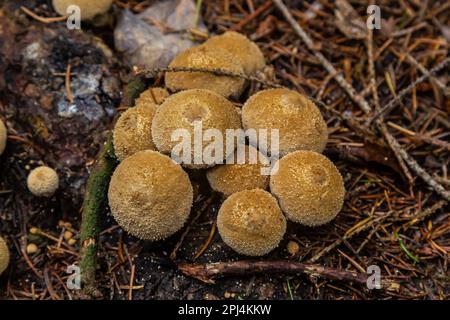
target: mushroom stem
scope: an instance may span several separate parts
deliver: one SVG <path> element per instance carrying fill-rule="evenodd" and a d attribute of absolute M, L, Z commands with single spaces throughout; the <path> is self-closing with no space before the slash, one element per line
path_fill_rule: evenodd
<path fill-rule="evenodd" d="M 80 236 L 81 242 L 81 256 L 80 267 L 84 293 L 90 296 L 97 296 L 99 293 L 96 287 L 95 282 L 97 242 L 99 231 L 98 218 L 104 211 L 107 200 L 107 193 L 110 179 L 117 163 L 114 153 L 112 139 L 112 135 L 110 135 L 101 152 L 88 179 L 83 206 L 81 232 Z"/>
<path fill-rule="evenodd" d="M 214 283 L 214 278 L 233 275 L 236 276 L 253 274 L 258 273 L 276 273 L 293 274 L 304 273 L 316 277 L 320 277 L 334 280 L 358 283 L 366 286 L 368 277 L 367 274 L 354 272 L 341 269 L 326 267 L 319 265 L 288 261 L 281 260 L 277 261 L 247 261 L 243 261 L 210 263 L 206 264 L 196 264 L 182 263 L 178 265 L 179 270 L 186 275 L 197 279 L 207 283 Z M 392 280 L 381 279 L 381 287 L 386 290 L 399 290 L 400 284 Z"/>

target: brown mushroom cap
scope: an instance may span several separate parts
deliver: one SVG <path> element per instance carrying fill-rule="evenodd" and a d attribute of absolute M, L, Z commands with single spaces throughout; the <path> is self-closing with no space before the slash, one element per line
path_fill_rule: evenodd
<path fill-rule="evenodd" d="M 206 89 L 214 91 L 226 97 L 231 96 L 239 96 L 244 87 L 245 80 L 239 77 L 223 76 L 219 76 L 212 73 L 204 72 L 167 72 L 165 76 L 166 87 L 174 91 L 189 89 Z M 173 59 L 169 66 L 174 68 L 179 67 L 218 69 L 224 70 L 236 73 L 243 73 L 243 69 L 236 57 L 231 54 L 227 51 L 221 49 L 209 48 L 205 46 L 199 46 L 186 50 Z"/>
<path fill-rule="evenodd" d="M 201 121 L 203 132 L 208 129 L 216 129 L 220 131 L 225 138 L 226 133 L 226 129 L 237 129 L 241 128 L 241 124 L 240 117 L 232 103 L 222 96 L 212 91 L 199 89 L 192 89 L 173 94 L 164 101 L 157 110 L 152 123 L 152 134 L 153 140 L 158 150 L 165 154 L 171 154 L 173 148 L 180 142 L 176 141 L 172 141 L 172 133 L 178 129 L 185 129 L 190 133 L 192 142 L 191 153 L 193 160 L 195 151 L 194 144 L 194 122 Z M 208 164 L 185 164 L 189 168 L 205 168 L 209 166 Z M 203 143 L 204 148 L 208 143 Z"/>
<path fill-rule="evenodd" d="M 112 214 L 120 226 L 125 230 L 138 238 L 155 241 L 166 238 L 178 231 L 185 223 L 189 215 L 193 199 L 193 189 L 188 176 L 179 165 L 166 156 L 155 151 L 148 150 L 138 152 L 122 161 L 113 173 L 109 187 L 108 198 Z"/>
<path fill-rule="evenodd" d="M 238 149 L 236 149 L 234 155 L 229 155 L 234 157 L 234 162 L 230 164 L 225 164 L 214 167 L 208 170 L 207 174 L 207 178 L 213 190 L 223 193 L 227 197 L 232 194 L 243 190 L 260 189 L 267 189 L 269 185 L 269 176 L 261 174 L 261 168 L 267 167 L 269 163 L 266 157 L 254 147 L 245 145 L 245 163 L 241 164 L 237 163 L 237 155 Z M 250 161 L 250 153 L 255 153 L 257 163 Z"/>
<path fill-rule="evenodd" d="M 270 89 L 258 92 L 249 98 L 244 105 L 242 109 L 242 121 L 245 129 L 268 129 L 268 147 L 270 151 L 270 129 L 279 129 L 279 149 L 280 157 L 296 150 L 309 150 L 321 153 L 326 145 L 328 137 L 327 126 L 319 110 L 315 104 L 306 97 L 294 91 L 282 88 L 283 89 Z M 249 141 L 253 144 L 257 142 Z"/>
<path fill-rule="evenodd" d="M 155 105 L 160 105 L 164 100 L 166 98 L 169 96 L 169 92 L 164 88 L 155 87 L 151 87 L 141 93 L 139 97 L 135 100 L 135 105 L 137 106 L 144 105 L 150 103 L 157 104 Z"/>
<path fill-rule="evenodd" d="M 156 148 L 153 142 L 151 134 L 151 127 L 153 118 L 158 106 L 155 102 L 161 102 L 168 96 L 168 92 L 164 89 L 158 88 L 150 88 L 142 93 L 138 99 L 136 99 L 135 107 L 129 109 L 120 116 L 115 126 L 113 136 L 113 142 L 116 155 L 119 161 L 123 161 L 126 158 L 139 151 L 146 150 L 155 150 Z"/>
<path fill-rule="evenodd" d="M 224 201 L 219 211 L 217 218 L 217 224 L 218 230 L 224 242 L 238 253 L 250 256 L 261 256 L 266 254 L 278 246 L 285 233 L 286 227 L 286 221 L 280 209 L 276 200 L 270 193 L 260 189 L 255 189 L 241 191 L 233 194 Z"/>
<path fill-rule="evenodd" d="M 229 52 L 236 57 L 242 66 L 246 74 L 254 75 L 259 70 L 263 69 L 265 65 L 265 59 L 261 51 L 258 46 L 244 35 L 233 31 L 228 31 L 220 35 L 211 37 L 203 44 L 210 48 L 217 48 L 225 50 Z"/>
<path fill-rule="evenodd" d="M 7 139 L 7 131 L 6 127 L 1 119 L 0 120 L 0 155 L 3 153 L 6 147 Z"/>
<path fill-rule="evenodd" d="M 64 16 L 68 15 L 67 8 L 71 5 L 75 5 L 79 7 L 82 20 L 88 20 L 93 18 L 98 15 L 104 14 L 108 11 L 112 4 L 113 0 L 53 0 L 53 8 L 59 15 Z"/>
<path fill-rule="evenodd" d="M 329 159 L 323 155 L 312 151 L 297 151 L 287 155 L 278 161 L 278 172 L 270 177 L 270 187 L 271 191 L 278 199 L 280 206 L 290 220 L 309 226 L 318 226 L 329 222 L 338 214 L 343 205 L 345 189 L 342 177 L 335 165 Z"/>
<path fill-rule="evenodd" d="M 1 236 L 0 239 L 0 275 L 6 270 L 9 264 L 10 256 L 9 250 L 7 245 L 5 241 Z"/>
<path fill-rule="evenodd" d="M 36 196 L 43 197 L 51 197 L 55 193 L 59 186 L 59 179 L 57 174 L 55 170 L 49 167 L 45 166 L 40 166 L 31 171 L 28 176 L 27 181 L 28 190 Z"/>

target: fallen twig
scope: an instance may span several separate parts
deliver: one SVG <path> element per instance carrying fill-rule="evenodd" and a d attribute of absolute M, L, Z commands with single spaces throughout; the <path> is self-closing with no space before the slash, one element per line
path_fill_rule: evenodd
<path fill-rule="evenodd" d="M 405 51 L 406 52 L 401 52 L 401 54 L 404 54 L 409 62 L 417 68 L 424 75 L 429 73 L 429 71 L 418 61 L 409 53 Z M 449 88 L 438 79 L 432 75 L 429 75 L 430 79 L 441 89 L 444 94 L 444 95 L 449 96 L 450 92 Z"/>
<path fill-rule="evenodd" d="M 403 225 L 403 229 L 406 229 L 424 219 L 428 216 L 432 214 L 443 207 L 447 202 L 445 200 L 441 200 L 436 203 L 430 207 L 420 212 L 412 217 L 412 219 Z"/>
<path fill-rule="evenodd" d="M 390 101 L 378 112 L 368 120 L 366 124 L 369 125 L 375 120 L 382 115 L 390 112 L 401 100 L 407 94 L 415 87 L 427 79 L 447 66 L 450 62 L 450 58 L 447 58 L 441 62 L 436 66 L 428 71 L 405 88 L 399 92 L 397 96 Z"/>
<path fill-rule="evenodd" d="M 34 13 L 34 12 L 27 8 L 23 6 L 21 6 L 20 9 L 27 14 L 27 15 L 40 22 L 47 24 L 55 22 L 65 21 L 67 18 L 67 16 L 53 17 L 42 17 Z"/>
<path fill-rule="evenodd" d="M 375 68 L 373 52 L 373 30 L 369 29 L 367 35 L 367 50 L 369 65 L 370 84 L 375 107 L 375 110 L 378 111 L 381 109 L 377 88 Z M 379 121 L 377 124 L 380 130 L 394 154 L 404 174 L 410 183 L 412 184 L 413 178 L 408 168 L 402 158 L 399 152 L 395 147 L 390 135 L 388 133 L 387 127 L 383 121 Z"/>
<path fill-rule="evenodd" d="M 203 264 L 191 264 L 183 263 L 178 265 L 179 270 L 186 275 L 197 279 L 207 283 L 215 283 L 214 279 L 218 277 L 231 276 L 231 275 L 238 276 L 259 273 L 274 273 L 295 274 L 304 273 L 314 277 L 320 277 L 334 280 L 358 283 L 366 286 L 368 278 L 367 274 L 333 268 L 326 267 L 319 265 L 296 262 L 283 260 L 277 261 L 246 261 L 222 262 Z M 381 279 L 381 287 L 386 290 L 398 290 L 401 285 L 397 282 L 386 279 Z"/>
<path fill-rule="evenodd" d="M 149 77 L 153 77 L 159 73 L 164 72 L 202 72 L 211 73 L 218 76 L 223 76 L 238 77 L 250 81 L 257 82 L 269 87 L 281 88 L 284 87 L 271 81 L 262 79 L 256 76 L 253 76 L 241 73 L 234 72 L 227 70 L 215 68 L 202 68 L 180 67 L 176 67 L 154 68 L 144 68 L 134 67 L 134 71 L 136 75 L 143 75 Z"/>

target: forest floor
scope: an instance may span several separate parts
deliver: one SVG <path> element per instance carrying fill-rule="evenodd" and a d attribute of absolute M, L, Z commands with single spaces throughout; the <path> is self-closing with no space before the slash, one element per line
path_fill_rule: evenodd
<path fill-rule="evenodd" d="M 370 32 L 366 27 L 368 1 L 285 1 L 288 11 L 304 34 L 290 22 L 276 0 L 234 0 L 214 1 L 202 0 L 200 14 L 210 34 L 233 30 L 243 33 L 259 45 L 269 64 L 265 74 L 268 79 L 323 102 L 320 107 L 329 129 L 329 141 L 324 153 L 335 163 L 343 176 L 347 192 L 343 210 L 331 223 L 317 228 L 309 228 L 290 223 L 285 237 L 276 251 L 248 263 L 267 262 L 262 273 L 238 265 L 247 258 L 237 254 L 224 244 L 215 228 L 215 218 L 222 200 L 220 196 L 209 191 L 204 172 L 189 172 L 197 194 L 190 219 L 185 228 L 165 241 L 151 243 L 139 240 L 122 231 L 106 208 L 101 220 L 98 256 L 97 285 L 103 299 L 449 299 L 450 290 L 449 260 L 450 244 L 450 179 L 448 172 L 450 157 L 450 91 L 449 87 L 450 1 L 377 1 L 381 14 L 381 29 Z M 81 291 L 67 288 L 68 266 L 79 263 L 81 210 L 87 178 L 100 148 L 119 113 L 125 109 L 120 103 L 121 89 L 133 76 L 120 53 L 114 50 L 113 36 L 114 20 L 106 27 L 83 26 L 83 32 L 70 33 L 63 22 L 42 22 L 35 17 L 57 17 L 49 1 L 4 1 L 0 11 L 0 116 L 8 126 L 8 146 L 0 161 L 0 234 L 7 240 L 11 253 L 10 267 L 0 278 L 0 299 L 76 299 L 85 297 Z M 26 178 L 30 170 L 42 163 L 56 168 L 62 181 L 58 193 L 50 199 L 36 199 L 26 189 Z M 236 274 L 219 277 L 212 283 L 206 283 L 180 272 L 180 263 L 201 264 L 238 261 Z M 348 274 L 365 274 L 370 266 L 378 266 L 383 279 L 393 284 L 390 288 L 368 289 L 365 283 L 348 281 Z M 126 8 L 138 14 L 153 2 L 115 1 L 115 14 Z M 291 263 L 301 263 L 329 269 L 311 274 L 285 272 Z M 78 109 L 74 114 L 65 101 L 67 78 L 71 81 Z M 235 104 L 239 105 L 264 85 L 254 83 Z M 161 85 L 162 74 L 146 80 L 148 86 Z M 38 252 L 26 253 L 29 243 L 38 244 Z M 339 281 L 333 273 L 344 274 Z M 24 11 L 21 6 L 28 8 L 34 16 Z M 201 34 L 194 37 L 201 41 Z"/>

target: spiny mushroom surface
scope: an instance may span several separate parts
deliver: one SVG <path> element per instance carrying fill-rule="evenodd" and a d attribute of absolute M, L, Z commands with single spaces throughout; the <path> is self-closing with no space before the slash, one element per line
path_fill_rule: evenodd
<path fill-rule="evenodd" d="M 319 110 L 315 104 L 306 97 L 292 90 L 281 88 L 260 91 L 249 98 L 244 105 L 242 109 L 242 121 L 245 129 L 268 129 L 268 151 L 270 151 L 271 141 L 271 129 L 279 129 L 279 149 L 280 157 L 297 150 L 309 150 L 321 153 L 326 145 L 328 137 L 327 126 Z M 255 144 L 255 140 L 250 143 Z"/>
<path fill-rule="evenodd" d="M 116 155 L 119 161 L 123 161 L 127 157 L 139 151 L 146 150 L 155 150 L 156 148 L 151 135 L 151 127 L 153 118 L 158 106 L 158 102 L 162 102 L 164 98 L 168 96 L 168 92 L 164 89 L 158 88 L 150 88 L 142 93 L 138 99 L 136 99 L 135 107 L 129 109 L 120 116 L 115 126 L 113 134 L 113 142 Z"/>
<path fill-rule="evenodd" d="M 241 78 L 228 76 L 217 75 L 207 72 L 167 72 L 165 76 L 166 85 L 170 90 L 175 91 L 187 89 L 208 89 L 216 92 L 226 97 L 233 96 L 239 96 L 244 87 L 245 80 Z M 243 73 L 243 69 L 236 57 L 224 49 L 209 48 L 205 46 L 198 46 L 186 50 L 173 59 L 169 66 L 174 68 L 178 67 L 218 69 L 236 73 Z"/>
<path fill-rule="evenodd" d="M 180 142 L 176 141 L 172 141 L 172 135 L 176 129 L 184 129 L 190 134 L 191 140 L 191 163 L 183 164 L 189 168 L 205 168 L 211 165 L 206 163 L 193 164 L 195 152 L 195 123 L 201 123 L 202 133 L 209 129 L 217 129 L 225 138 L 226 134 L 226 129 L 236 129 L 241 128 L 241 124 L 240 117 L 233 104 L 221 95 L 209 90 L 195 89 L 190 90 L 182 91 L 167 97 L 157 110 L 152 123 L 152 134 L 153 140 L 158 150 L 165 154 L 171 154 L 173 149 Z M 226 155 L 224 154 L 221 160 L 225 159 Z M 203 143 L 204 148 L 208 143 Z"/>
<path fill-rule="evenodd" d="M 210 48 L 217 48 L 225 50 L 229 52 L 236 57 L 242 66 L 245 73 L 251 75 L 255 74 L 259 70 L 263 69 L 265 65 L 265 59 L 260 49 L 254 42 L 249 40 L 245 35 L 232 31 L 227 31 L 221 35 L 213 36 L 204 43 L 204 45 Z"/>
<path fill-rule="evenodd" d="M 6 147 L 7 139 L 7 131 L 6 127 L 1 119 L 0 120 L 0 155 L 3 153 Z"/>
<path fill-rule="evenodd" d="M 27 179 L 27 185 L 30 192 L 36 196 L 43 197 L 51 197 L 55 193 L 58 188 L 59 184 L 59 179 L 57 174 L 55 170 L 49 167 L 45 166 L 40 166 L 31 171 Z"/>
<path fill-rule="evenodd" d="M 151 103 L 158 105 L 160 105 L 164 100 L 166 98 L 169 96 L 169 92 L 166 89 L 157 87 L 151 87 L 153 88 L 149 88 L 141 93 L 139 97 L 135 100 L 135 105 L 137 106 L 146 104 Z"/>
<path fill-rule="evenodd" d="M 341 209 L 344 201 L 345 189 L 342 177 L 335 165 L 329 159 L 323 155 L 312 151 L 297 151 L 287 155 L 278 161 L 278 172 L 270 176 L 270 187 L 271 191 L 278 199 L 281 208 L 290 220 L 309 226 L 316 226 L 324 224 L 334 219 Z"/>
<path fill-rule="evenodd" d="M 217 224 L 218 230 L 224 242 L 238 253 L 250 256 L 261 256 L 266 254 L 276 248 L 286 232 L 286 221 L 280 209 L 276 200 L 270 193 L 260 189 L 254 189 L 241 191 L 233 194 L 224 201 L 219 211 L 217 218 Z"/>
<path fill-rule="evenodd" d="M 244 163 L 237 163 L 239 146 L 229 158 L 233 157 L 235 161 L 231 161 L 227 164 L 219 165 L 208 170 L 207 174 L 207 178 L 212 189 L 223 194 L 227 197 L 232 194 L 243 190 L 260 189 L 267 189 L 269 185 L 269 175 L 264 175 L 261 173 L 261 169 L 268 166 L 269 162 L 267 158 L 255 148 L 251 146 L 246 145 L 244 146 L 245 159 Z M 250 157 L 253 153 L 254 160 Z"/>
<path fill-rule="evenodd" d="M 1 236 L 0 239 L 0 276 L 7 268 L 9 263 L 10 257 L 10 255 L 8 247 L 5 241 Z"/>
<path fill-rule="evenodd" d="M 98 15 L 104 14 L 108 11 L 112 4 L 113 0 L 53 0 L 53 8 L 59 15 L 64 16 L 68 15 L 67 8 L 71 5 L 77 5 L 80 9 L 81 20 L 89 20 L 93 18 Z"/>
<path fill-rule="evenodd" d="M 193 189 L 187 174 L 183 169 L 170 158 L 155 151 L 148 150 L 138 152 L 122 161 L 113 173 L 109 187 L 108 198 L 112 214 L 120 226 L 129 233 L 141 239 L 154 241 L 164 239 L 178 231 L 185 223 L 189 215 L 193 199 Z"/>

